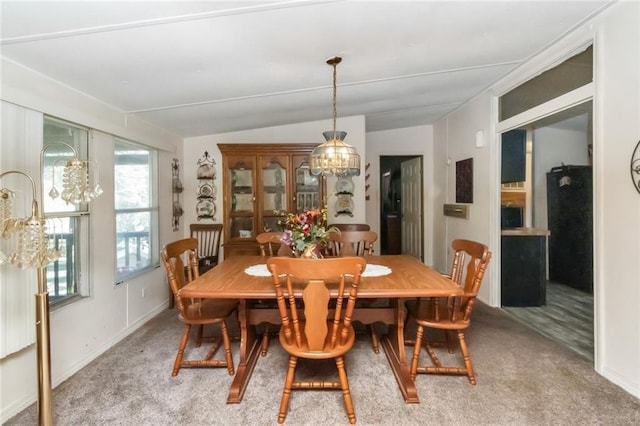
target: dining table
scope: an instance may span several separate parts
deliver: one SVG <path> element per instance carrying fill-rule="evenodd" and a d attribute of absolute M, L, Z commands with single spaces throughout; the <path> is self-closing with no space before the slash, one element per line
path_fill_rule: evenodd
<path fill-rule="evenodd" d="M 405 299 L 409 298 L 457 296 L 463 293 L 458 284 L 413 256 L 407 255 L 366 256 L 367 268 L 362 276 L 357 295 L 358 299 L 385 299 L 386 304 L 371 303 L 355 309 L 352 319 L 367 325 L 380 322 L 388 325 L 388 332 L 380 337 L 380 343 L 406 403 L 419 403 L 416 386 L 409 373 L 409 361 L 405 349 Z M 217 298 L 238 300 L 238 318 L 240 334 L 239 363 L 228 394 L 227 403 L 240 403 L 242 399 L 261 351 L 261 336 L 257 331 L 257 326 L 264 323 L 280 324 L 281 320 L 278 310 L 269 308 L 270 304 L 262 304 L 258 302 L 276 298 L 273 280 L 266 268 L 266 258 L 261 256 L 243 256 L 239 255 L 227 258 L 213 268 L 184 286 L 179 293 L 180 298 Z M 299 283 L 294 288 L 295 297 L 301 298 L 304 283 Z M 331 297 L 338 297 L 337 289 L 330 287 Z"/>

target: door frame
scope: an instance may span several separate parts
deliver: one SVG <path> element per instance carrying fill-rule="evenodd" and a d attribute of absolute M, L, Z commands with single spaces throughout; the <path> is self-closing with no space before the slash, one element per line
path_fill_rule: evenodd
<path fill-rule="evenodd" d="M 423 189 L 421 193 L 421 199 L 419 203 L 421 211 L 420 215 L 422 234 L 420 238 L 422 242 L 422 247 L 421 251 L 422 261 L 426 258 L 424 243 L 425 241 L 424 232 L 426 231 L 425 224 L 425 208 L 424 203 L 425 197 L 424 193 L 425 155 L 421 154 L 397 154 L 379 155 L 378 161 L 379 167 L 378 186 L 380 194 L 378 208 L 380 224 L 380 230 L 379 247 L 382 247 L 382 241 L 388 236 L 383 231 L 383 216 L 385 212 L 384 207 L 384 202 L 382 194 L 383 182 L 383 175 L 387 168 L 387 167 L 397 165 L 398 172 L 400 172 L 400 164 L 404 161 L 416 158 L 421 158 L 420 172 L 422 176 Z"/>

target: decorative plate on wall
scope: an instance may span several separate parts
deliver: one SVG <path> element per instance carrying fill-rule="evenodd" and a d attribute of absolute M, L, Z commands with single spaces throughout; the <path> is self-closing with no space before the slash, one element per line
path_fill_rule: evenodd
<path fill-rule="evenodd" d="M 340 178 L 336 181 L 336 185 L 335 187 L 336 191 L 338 194 L 345 193 L 353 194 L 354 186 L 352 179 L 349 177 L 342 177 L 344 178 Z"/>
<path fill-rule="evenodd" d="M 209 198 L 213 197 L 214 194 L 215 196 L 215 191 L 214 186 L 208 183 L 204 183 L 199 186 L 198 193 L 198 197 L 201 198 Z"/>
<path fill-rule="evenodd" d="M 336 202 L 335 206 L 336 212 L 335 216 L 346 215 L 353 216 L 354 203 L 350 194 L 344 193 L 337 195 Z"/>
<path fill-rule="evenodd" d="M 196 207 L 197 213 L 197 220 L 206 219 L 213 219 L 216 212 L 215 204 L 212 199 L 208 198 L 204 198 L 199 200 Z"/>

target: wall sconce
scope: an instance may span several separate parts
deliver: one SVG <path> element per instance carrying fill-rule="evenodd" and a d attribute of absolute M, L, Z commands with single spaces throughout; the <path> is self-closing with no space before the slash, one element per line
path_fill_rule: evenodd
<path fill-rule="evenodd" d="M 46 274 L 47 263 L 61 256 L 63 252 L 49 246 L 49 238 L 47 234 L 44 212 L 39 208 L 35 183 L 31 176 L 22 172 L 13 170 L 0 173 L 0 180 L 6 176 L 14 174 L 27 178 L 31 186 L 31 215 L 25 218 L 19 217 L 13 210 L 13 201 L 17 192 L 7 188 L 0 188 L 0 238 L 9 240 L 7 253 L 0 252 L 0 263 L 9 263 L 23 269 L 28 268 L 37 269 L 37 292 L 35 296 L 35 314 L 38 387 L 38 425 L 53 425 L 50 354 L 49 299 Z M 78 160 L 75 149 L 66 143 L 46 144 L 40 152 L 40 179 L 41 183 L 40 206 L 44 206 L 42 199 L 44 191 L 43 173 L 45 150 L 54 145 L 66 145 L 73 153 L 73 158 L 65 163 L 63 173 L 63 188 L 62 199 L 68 203 L 88 202 L 103 193 L 97 181 L 97 168 L 94 162 Z M 89 166 L 93 164 L 95 185 L 89 186 Z M 54 185 L 49 194 L 53 199 L 60 195 Z"/>

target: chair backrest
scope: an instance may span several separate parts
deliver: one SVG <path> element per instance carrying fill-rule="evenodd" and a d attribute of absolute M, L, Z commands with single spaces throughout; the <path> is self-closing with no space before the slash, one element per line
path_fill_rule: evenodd
<path fill-rule="evenodd" d="M 290 257 L 293 255 L 291 248 L 281 243 L 281 240 L 280 240 L 282 233 L 278 232 L 265 232 L 257 235 L 256 240 L 260 247 L 261 255 L 265 257 L 275 256 L 279 256 Z M 273 249 L 278 246 L 278 251 Z"/>
<path fill-rule="evenodd" d="M 197 253 L 198 245 L 198 241 L 193 238 L 186 238 L 166 244 L 161 251 L 161 259 L 165 267 L 168 281 L 174 296 L 180 312 L 185 312 L 192 300 L 178 297 L 179 292 L 183 286 L 199 276 L 198 267 L 198 257 Z"/>
<path fill-rule="evenodd" d="M 468 319 L 470 314 L 492 254 L 486 245 L 474 241 L 462 239 L 457 239 L 452 241 L 452 247 L 455 252 L 450 275 L 451 279 L 464 288 L 464 295 L 459 298 L 459 310 L 463 310 L 463 319 Z"/>
<path fill-rule="evenodd" d="M 337 256 L 341 257 L 346 256 L 359 256 L 372 255 L 374 250 L 374 244 L 377 239 L 377 234 L 373 231 L 340 231 L 342 232 L 330 233 L 327 244 L 329 254 L 333 256 Z"/>
<path fill-rule="evenodd" d="M 198 241 L 198 254 L 200 259 L 209 259 L 212 264 L 217 263 L 219 250 L 223 228 L 223 224 L 190 224 L 190 236 Z"/>
<path fill-rule="evenodd" d="M 366 266 L 366 259 L 359 257 L 351 257 L 324 259 L 312 259 L 273 257 L 267 260 L 267 265 L 272 275 L 282 322 L 283 332 L 288 344 L 302 348 L 306 344 L 311 351 L 322 351 L 325 346 L 325 341 L 329 341 L 329 350 L 339 345 L 344 345 L 349 333 L 361 274 Z M 329 317 L 330 292 L 325 283 L 337 283 L 338 294 L 343 296 L 348 289 L 346 308 L 344 304 L 344 297 L 337 297 L 333 317 Z M 301 284 L 303 289 L 302 293 L 304 305 L 304 323 L 299 316 L 294 292 Z"/>
<path fill-rule="evenodd" d="M 340 230 L 341 231 L 369 231 L 370 229 L 370 225 L 366 224 L 356 224 L 348 223 L 346 224 L 331 224 L 330 227 L 334 227 Z"/>

